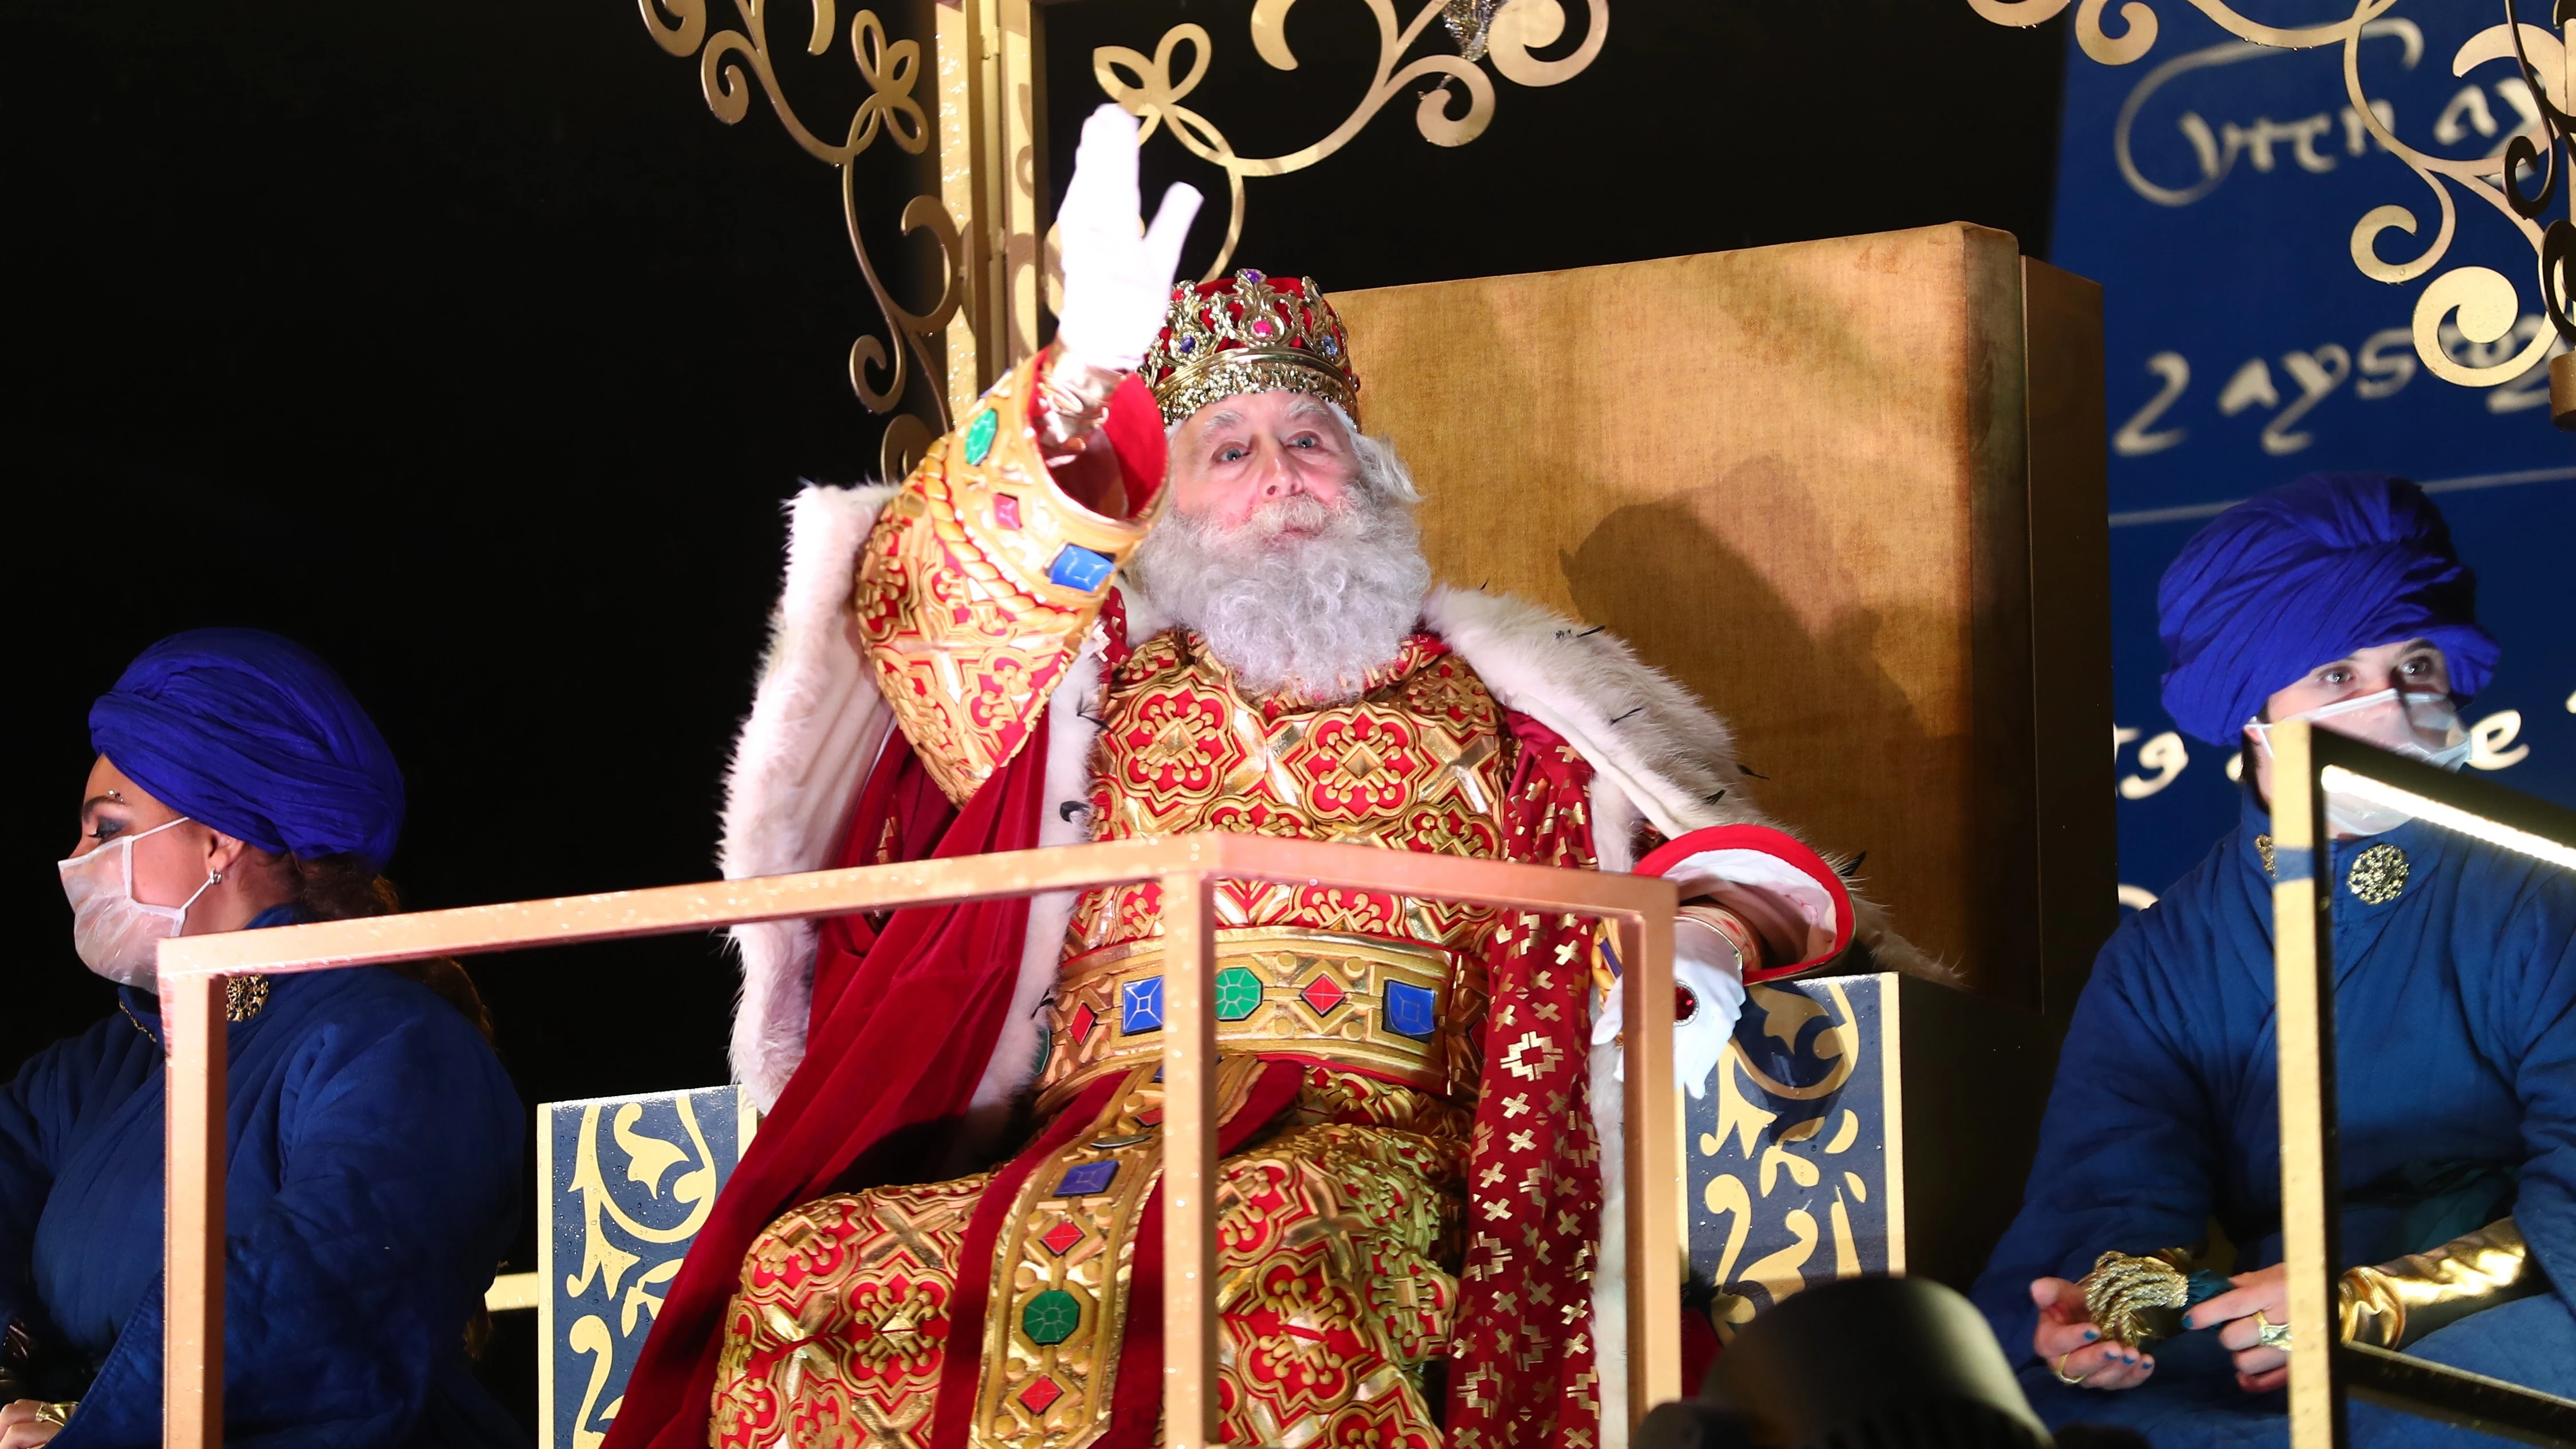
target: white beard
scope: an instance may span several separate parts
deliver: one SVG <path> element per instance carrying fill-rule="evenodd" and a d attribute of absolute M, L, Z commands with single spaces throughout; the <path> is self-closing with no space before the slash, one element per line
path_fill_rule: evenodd
<path fill-rule="evenodd" d="M 1224 530 L 1176 512 L 1150 533 L 1129 564 L 1137 585 L 1153 605 L 1203 636 L 1211 653 L 1256 695 L 1286 688 L 1319 704 L 1356 697 L 1369 671 L 1391 662 L 1417 623 L 1432 578 L 1409 507 L 1356 480 L 1337 509 L 1300 493 L 1268 506 L 1240 527 Z M 1303 537 L 1281 537 L 1289 528 L 1318 529 Z"/>

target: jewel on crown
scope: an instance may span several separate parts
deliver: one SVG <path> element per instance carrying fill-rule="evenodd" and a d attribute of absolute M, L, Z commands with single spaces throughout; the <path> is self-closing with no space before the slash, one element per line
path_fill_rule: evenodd
<path fill-rule="evenodd" d="M 1311 278 L 1275 278 L 1244 268 L 1225 280 L 1174 286 L 1165 326 L 1138 370 L 1161 406 L 1167 425 L 1177 425 L 1206 404 L 1234 394 L 1282 389 L 1304 392 L 1336 403 L 1356 421 L 1359 380 L 1350 364 L 1346 334 L 1335 312 Z"/>

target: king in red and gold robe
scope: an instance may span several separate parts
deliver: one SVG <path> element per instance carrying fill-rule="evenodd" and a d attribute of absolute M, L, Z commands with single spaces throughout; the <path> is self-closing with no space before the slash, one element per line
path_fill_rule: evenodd
<path fill-rule="evenodd" d="M 1807 970 L 1861 939 L 1885 956 L 1907 952 L 1820 858 L 1752 810 L 1723 724 L 1616 640 L 1509 599 L 1434 589 L 1414 633 L 1352 692 L 1247 689 L 1198 634 L 1112 582 L 1164 509 L 1164 429 L 1213 399 L 1283 386 L 1356 410 L 1342 330 L 1314 284 L 1243 274 L 1176 293 L 1171 325 L 1143 374 L 1085 393 L 1045 352 L 1000 382 L 899 488 L 810 489 L 798 500 L 774 640 L 730 778 L 724 866 L 731 877 L 1193 831 L 1241 831 L 1587 869 L 1632 869 L 1649 848 L 1684 885 L 1683 982 L 1730 1022 L 1745 969 Z M 1143 1449 L 1159 1436 L 1161 903 L 1150 885 L 738 930 L 746 978 L 734 1063 L 770 1114 L 685 1264 L 616 1418 L 609 1449 L 841 1444 Z M 1229 1442 L 1474 1449 L 1603 1446 L 1624 1425 L 1616 1107 L 1603 961 L 1589 923 L 1361 891 L 1232 881 L 1218 890 L 1221 1406 Z M 1787 938 L 1725 907 L 1760 898 Z"/>

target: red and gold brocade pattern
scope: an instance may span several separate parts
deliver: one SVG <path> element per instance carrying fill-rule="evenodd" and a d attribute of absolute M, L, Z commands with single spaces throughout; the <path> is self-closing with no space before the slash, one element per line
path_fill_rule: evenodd
<path fill-rule="evenodd" d="M 1168 630 L 1139 645 L 1111 671 L 1090 801 L 1094 841 L 1213 830 L 1486 858 L 1503 855 L 1502 800 L 1512 770 L 1500 708 L 1472 669 L 1434 636 L 1416 633 L 1355 699 L 1316 706 L 1283 694 L 1249 696 L 1190 630 Z M 1459 950 L 1479 950 L 1494 915 L 1489 909 L 1372 893 L 1227 882 L 1216 893 L 1220 927 L 1294 926 L 1418 941 Z M 1087 892 L 1073 917 L 1068 956 L 1160 933 L 1159 888 L 1151 883 Z"/>
<path fill-rule="evenodd" d="M 1422 1384 L 1422 1364 L 1444 1353 L 1459 1286 L 1442 1264 L 1457 1259 L 1467 1115 L 1428 1094 L 1315 1065 L 1306 1069 L 1294 1102 L 1251 1145 L 1221 1162 L 1219 1263 L 1220 1399 L 1227 1442 L 1438 1449 L 1442 1441 Z M 754 1245 L 726 1320 L 710 1439 L 713 1449 L 929 1448 L 937 1388 L 952 1336 L 960 1251 L 989 1174 L 925 1188 L 886 1188 L 822 1199 L 783 1217 Z M 1131 1219 L 1158 1163 L 1159 1090 L 1142 1069 L 1058 1156 L 1070 1160 L 1103 1141 L 1135 1163 L 1101 1200 L 1049 1197 L 1066 1165 L 1049 1161 L 1027 1176 L 984 1316 L 981 1381 L 966 1442 L 977 1449 L 1078 1449 L 1098 1438 L 1108 1417 L 1131 1250 L 1102 1215 Z M 1070 1290 L 1080 1301 L 1078 1322 L 1030 1337 L 1027 1314 L 1038 1298 Z"/>
<path fill-rule="evenodd" d="M 1385 848 L 1491 858 L 1503 853 L 1512 750 L 1499 707 L 1470 667 L 1431 635 L 1413 635 L 1355 698 L 1327 704 L 1245 692 L 1192 632 L 1160 633 L 1118 660 L 1105 684 L 1091 798 L 1094 840 L 1212 830 L 1363 843 Z M 1216 890 L 1220 1050 L 1319 1059 L 1468 1102 L 1479 1078 L 1487 944 L 1496 916 L 1490 908 L 1346 888 L 1220 880 Z M 1039 1085 L 1041 1111 L 1053 1109 L 1099 1074 L 1159 1054 L 1160 886 L 1146 883 L 1087 892 L 1070 924 L 1064 968 L 1049 1010 L 1050 1052 Z"/>
<path fill-rule="evenodd" d="M 1600 1148 L 1590 1110 L 1587 1014 L 1593 922 L 1580 917 L 1518 914 L 1494 931 L 1485 1089 L 1475 1104 L 1464 1263 L 1448 1372 L 1447 1440 L 1452 1449 L 1593 1449 L 1599 1442 L 1599 1378 L 1589 1298 L 1600 1242 Z M 1506 807 L 1509 858 L 1571 869 L 1597 869 L 1588 814 L 1589 766 L 1571 746 L 1535 721 L 1516 714 L 1509 723 L 1520 746 Z"/>
<path fill-rule="evenodd" d="M 1025 362 L 983 398 L 964 426 L 936 443 L 882 512 L 861 550 L 852 602 L 853 630 L 907 739 L 950 800 L 961 803 L 1023 747 L 1055 686 L 1102 608 L 1111 572 L 1143 538 L 1169 492 L 1158 489 L 1145 517 L 1127 522 L 1096 515 L 1067 498 L 1052 479 L 1029 415 L 1029 394 L 1040 358 Z"/>
<path fill-rule="evenodd" d="M 728 1307 L 709 1437 L 710 1449 L 744 1449 L 765 1445 L 925 1444 L 957 1293 L 957 1249 L 992 1173 L 954 1181 L 822 1198 L 781 1216 L 756 1240 L 744 1263 L 741 1286 Z"/>

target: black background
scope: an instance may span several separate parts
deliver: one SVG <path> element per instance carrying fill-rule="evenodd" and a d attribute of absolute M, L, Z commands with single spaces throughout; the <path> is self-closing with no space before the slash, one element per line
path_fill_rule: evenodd
<path fill-rule="evenodd" d="M 405 763 L 412 813 L 394 873 L 412 906 L 433 907 L 684 881 L 710 876 L 721 765 L 749 692 L 784 537 L 779 505 L 804 477 L 850 482 L 874 465 L 878 431 L 844 378 L 850 338 L 881 323 L 851 260 L 832 173 L 785 138 L 762 96 L 733 128 L 708 114 L 693 60 L 660 51 L 629 4 L 462 9 L 407 0 L 213 7 L 152 4 L 22 6 L 9 112 L 8 578 L 19 745 L 0 792 L 0 900 L 17 934 L 0 987 L 0 1066 L 112 1010 L 112 993 L 72 957 L 53 862 L 72 846 L 90 702 L 151 639 L 199 624 L 258 624 L 303 640 L 343 671 Z M 1313 274 L 1333 289 L 1587 264 L 1965 219 L 2009 229 L 2044 251 L 2063 35 L 1992 28 L 1955 0 L 1852 0 L 1796 5 L 1615 0 L 1612 38 L 1588 73 L 1549 91 L 1500 82 L 1492 128 L 1466 148 L 1433 148 L 1414 129 L 1408 89 L 1340 155 L 1304 173 L 1253 181 L 1240 264 Z M 523 1096 L 531 1102 L 721 1082 L 733 975 L 709 940 L 685 937 L 475 962 Z M 1206 24 L 1218 61 L 1192 98 L 1249 156 L 1294 149 L 1332 129 L 1366 89 L 1375 26 L 1351 0 L 1306 0 L 1287 31 L 1303 66 L 1283 75 L 1252 58 L 1244 0 L 1084 0 L 1047 9 L 1053 190 L 1062 189 L 1098 43 L 1151 49 L 1172 22 Z M 859 94 L 843 51 L 812 61 L 799 48 L 811 12 L 787 5 L 772 22 L 787 84 L 815 129 L 837 136 Z M 880 146 L 860 162 L 866 224 L 879 227 L 931 165 Z M 1146 180 L 1190 179 L 1215 194 L 1188 263 L 1203 268 L 1223 219 L 1217 174 L 1157 138 Z M 532 1321 L 506 1320 L 489 1369 L 533 1421 Z M 922 306 L 919 240 L 882 257 L 909 304 Z M 881 5 L 895 36 L 928 37 L 925 6 Z M 936 117 L 928 58 L 916 96 Z M 533 1267 L 532 1224 L 512 1267 Z"/>

